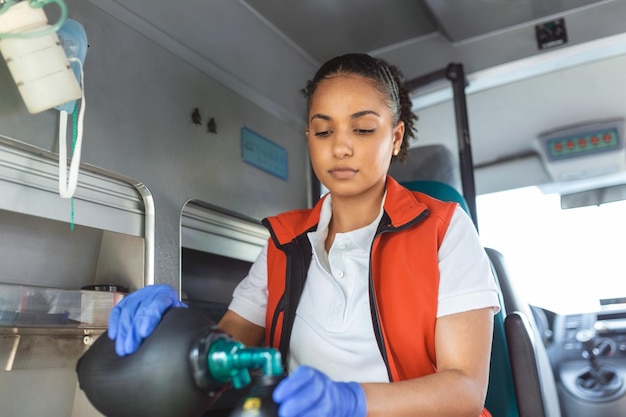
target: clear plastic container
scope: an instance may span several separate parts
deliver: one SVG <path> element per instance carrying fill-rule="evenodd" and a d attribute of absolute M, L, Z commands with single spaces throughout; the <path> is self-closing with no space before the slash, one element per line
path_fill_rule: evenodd
<path fill-rule="evenodd" d="M 43 287 L 8 284 L 0 284 L 0 326 L 28 327 L 55 326 L 106 327 L 111 310 L 126 294 L 118 291 L 68 290 Z"/>

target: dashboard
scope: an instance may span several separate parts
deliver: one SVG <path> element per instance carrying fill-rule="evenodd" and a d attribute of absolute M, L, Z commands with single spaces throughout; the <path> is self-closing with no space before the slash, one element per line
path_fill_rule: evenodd
<path fill-rule="evenodd" d="M 605 310 L 593 313 L 559 315 L 533 307 L 533 311 L 538 325 L 555 375 L 563 417 L 626 417 L 626 309 Z"/>

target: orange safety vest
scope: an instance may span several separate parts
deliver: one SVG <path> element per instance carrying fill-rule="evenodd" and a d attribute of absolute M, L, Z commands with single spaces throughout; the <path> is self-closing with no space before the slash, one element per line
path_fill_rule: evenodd
<path fill-rule="evenodd" d="M 376 232 L 370 255 L 369 288 L 372 321 L 377 342 L 391 381 L 407 380 L 431 374 L 436 371 L 435 332 L 439 282 L 438 252 L 457 203 L 442 202 L 421 193 L 410 191 L 387 176 L 384 212 Z M 316 230 L 322 205 L 321 199 L 312 209 L 295 210 L 262 220 L 272 236 L 267 255 L 268 275 L 268 301 L 266 315 L 266 344 L 280 350 L 284 362 L 287 357 L 292 328 L 313 253 L 306 233 Z"/>

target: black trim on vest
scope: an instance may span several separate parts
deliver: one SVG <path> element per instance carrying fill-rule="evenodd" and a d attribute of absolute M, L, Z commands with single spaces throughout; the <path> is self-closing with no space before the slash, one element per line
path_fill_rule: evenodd
<path fill-rule="evenodd" d="M 286 295 L 282 329 L 279 345 L 279 350 L 286 365 L 287 356 L 289 351 L 290 341 L 297 308 L 302 294 L 312 257 L 312 249 L 306 234 L 300 236 L 290 244 L 283 247 L 287 258 L 287 265 L 285 289 Z"/>
<path fill-rule="evenodd" d="M 312 248 L 307 233 L 316 229 L 317 225 L 298 236 L 290 242 L 283 245 L 279 245 L 272 228 L 269 222 L 263 220 L 263 223 L 268 229 L 277 248 L 285 253 L 286 259 L 285 284 L 285 291 L 281 297 L 272 318 L 269 343 L 271 346 L 274 342 L 276 326 L 281 312 L 283 313 L 283 320 L 279 345 L 283 365 L 287 370 L 287 361 L 291 336 L 297 308 L 302 294 L 308 271 L 312 258 Z"/>
<path fill-rule="evenodd" d="M 382 234 L 393 230 L 391 220 L 387 212 L 384 212 L 380 221 L 370 248 L 368 279 L 370 310 L 374 333 L 378 346 L 381 355 L 386 367 L 389 381 L 392 381 L 392 377 L 391 373 L 386 349 L 379 318 L 378 307 L 378 303 L 374 289 L 372 270 L 372 254 L 374 242 Z"/>
<path fill-rule="evenodd" d="M 269 335 L 269 339 L 267 342 L 268 346 L 272 346 L 275 338 L 276 326 L 278 322 L 279 315 L 284 311 L 285 299 L 285 294 L 282 294 L 278 302 L 272 318 L 271 326 Z"/>
<path fill-rule="evenodd" d="M 383 360 L 387 369 L 389 381 L 393 381 L 386 348 L 379 319 L 378 304 L 374 287 L 372 269 L 372 257 L 374 242 L 383 234 L 387 232 L 394 232 L 403 230 L 420 222 L 429 215 L 429 211 L 426 209 L 411 221 L 399 227 L 394 227 L 387 212 L 385 211 L 380 221 L 375 235 L 370 248 L 369 267 L 369 289 L 370 309 L 373 328 L 376 340 Z"/>

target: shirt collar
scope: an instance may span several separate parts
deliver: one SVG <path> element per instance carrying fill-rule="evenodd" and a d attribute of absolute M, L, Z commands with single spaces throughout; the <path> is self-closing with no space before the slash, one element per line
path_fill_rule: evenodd
<path fill-rule="evenodd" d="M 328 234 L 328 228 L 332 215 L 332 202 L 331 195 L 327 195 L 322 204 L 317 230 L 308 234 L 310 242 L 316 249 L 318 253 L 325 252 L 324 247 L 324 243 Z M 386 191 L 383 197 L 378 215 L 370 224 L 361 228 L 345 233 L 340 235 L 349 236 L 353 243 L 362 249 L 369 252 L 373 240 L 379 223 L 383 215 L 384 209 L 383 209 L 386 196 Z"/>

